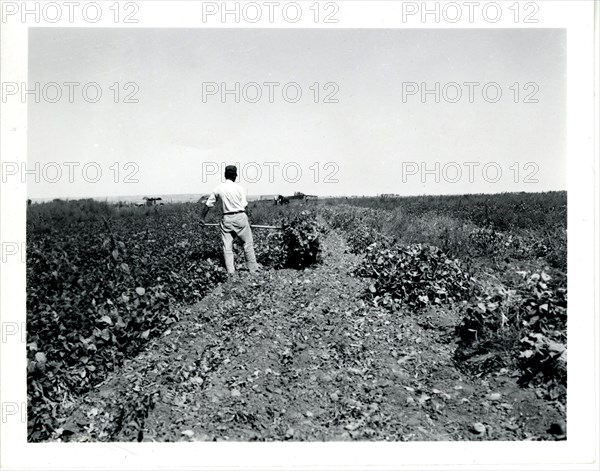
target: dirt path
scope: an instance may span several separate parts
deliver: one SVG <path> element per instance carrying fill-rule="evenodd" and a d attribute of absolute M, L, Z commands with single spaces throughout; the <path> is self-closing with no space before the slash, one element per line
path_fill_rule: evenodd
<path fill-rule="evenodd" d="M 244 274 L 218 287 L 198 304 L 181 312 L 181 319 L 159 338 L 152 341 L 144 352 L 110 375 L 102 385 L 73 405 L 73 412 L 62 427 L 72 441 L 286 440 L 509 440 L 557 438 L 548 431 L 552 423 L 560 423 L 565 412 L 535 396 L 535 391 L 518 389 L 514 378 L 499 376 L 486 380 L 467 378 L 456 369 L 452 359 L 456 314 L 451 310 L 432 312 L 419 316 L 368 306 L 359 298 L 368 282 L 350 275 L 359 258 L 349 253 L 342 237 L 331 231 L 324 241 L 324 264 L 306 271 L 269 270 L 257 275 Z"/>

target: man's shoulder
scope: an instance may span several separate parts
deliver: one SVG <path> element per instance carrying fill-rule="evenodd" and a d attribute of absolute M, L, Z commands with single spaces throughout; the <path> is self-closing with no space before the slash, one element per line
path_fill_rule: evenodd
<path fill-rule="evenodd" d="M 222 193 L 224 189 L 228 186 L 226 181 L 216 186 L 213 191 L 215 193 Z"/>
<path fill-rule="evenodd" d="M 213 190 L 214 195 L 234 192 L 239 192 L 245 194 L 244 187 L 237 183 L 227 180 L 219 185 Z"/>
<path fill-rule="evenodd" d="M 227 180 L 226 182 L 222 184 L 222 187 L 228 189 L 230 192 L 233 188 L 234 189 L 238 191 L 244 192 L 244 191 L 243 187 L 239 184 L 238 183 Z"/>

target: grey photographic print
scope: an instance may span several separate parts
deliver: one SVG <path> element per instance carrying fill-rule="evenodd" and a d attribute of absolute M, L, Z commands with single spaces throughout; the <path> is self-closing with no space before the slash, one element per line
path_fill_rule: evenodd
<path fill-rule="evenodd" d="M 200 469 L 356 469 L 411 469 L 548 465 L 590 469 L 597 454 L 597 365 L 595 291 L 597 231 L 593 216 L 597 176 L 594 88 L 594 2 L 415 2 L 311 1 L 289 2 L 2 2 L 2 452 L 5 469 L 173 469 L 184 466 Z M 48 446 L 45 456 L 25 450 Z"/>

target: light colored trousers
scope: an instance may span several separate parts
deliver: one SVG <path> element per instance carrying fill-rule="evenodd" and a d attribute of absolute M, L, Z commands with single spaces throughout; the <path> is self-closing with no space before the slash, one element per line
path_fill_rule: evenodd
<path fill-rule="evenodd" d="M 237 213 L 239 214 L 224 215 L 220 225 L 226 269 L 231 274 L 235 272 L 233 249 L 233 239 L 235 235 L 240 238 L 244 244 L 244 249 L 247 266 L 250 271 L 257 271 L 257 265 L 253 243 L 253 237 L 248 218 L 246 213 Z"/>

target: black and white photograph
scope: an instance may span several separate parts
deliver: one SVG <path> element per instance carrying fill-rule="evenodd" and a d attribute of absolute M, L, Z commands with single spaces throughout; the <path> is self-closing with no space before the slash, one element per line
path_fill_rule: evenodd
<path fill-rule="evenodd" d="M 586 0 L 571 2 L 277 2 L 2 2 L 2 411 L 3 469 L 136 469 L 166 469 L 183 463 L 191 469 L 241 469 L 248 466 L 342 469 L 438 465 L 553 465 L 557 469 L 593 469 L 598 464 L 597 303 L 597 102 L 597 53 L 593 47 L 598 5 Z M 355 446 L 387 447 L 385 452 L 359 451 Z M 291 459 L 278 446 L 303 456 Z"/>

